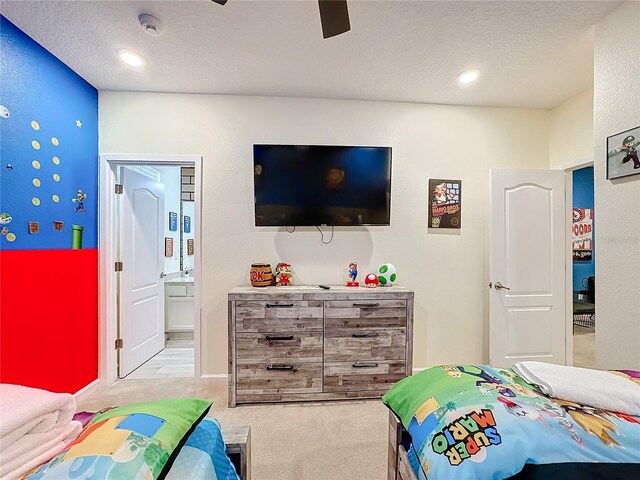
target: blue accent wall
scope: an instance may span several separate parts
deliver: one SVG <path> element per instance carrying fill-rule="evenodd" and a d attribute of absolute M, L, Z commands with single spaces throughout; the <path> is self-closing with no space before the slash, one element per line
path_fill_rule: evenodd
<path fill-rule="evenodd" d="M 573 171 L 573 208 L 594 208 L 594 170 L 592 166 Z M 584 290 L 583 280 L 589 276 L 595 275 L 595 233 L 597 214 L 594 209 L 593 216 L 593 227 L 594 231 L 593 236 L 594 241 L 593 248 L 593 255 L 591 260 L 587 262 L 573 262 L 573 290 Z"/>
<path fill-rule="evenodd" d="M 97 248 L 98 116 L 98 94 L 96 89 L 0 14 L 0 103 L 9 110 L 9 118 L 0 118 L 0 229 L 5 229 L 0 241 L 0 250 L 71 249 L 72 225 L 83 226 L 83 248 Z M 76 211 L 78 190 L 85 192 L 84 211 Z M 29 234 L 29 222 L 38 222 L 39 234 Z M 54 221 L 63 222 L 62 231 L 54 231 Z"/>

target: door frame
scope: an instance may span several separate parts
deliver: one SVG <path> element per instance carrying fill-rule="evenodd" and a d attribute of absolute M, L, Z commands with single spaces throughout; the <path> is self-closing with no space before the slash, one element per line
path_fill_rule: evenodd
<path fill-rule="evenodd" d="M 571 162 L 559 168 L 565 171 L 565 203 L 566 211 L 565 216 L 568 230 L 565 262 L 566 268 L 566 348 L 566 365 L 573 366 L 574 357 L 573 332 L 573 231 L 572 226 L 573 210 L 573 172 L 580 169 L 591 166 L 594 167 L 594 161 L 593 157 L 586 157 Z"/>
<path fill-rule="evenodd" d="M 118 318 L 117 302 L 118 298 L 118 289 L 117 274 L 113 268 L 117 260 L 117 244 L 118 226 L 116 220 L 115 168 L 121 165 L 144 164 L 162 166 L 195 166 L 195 215 L 193 228 L 195 244 L 194 273 L 194 379 L 201 379 L 201 290 L 202 270 L 201 266 L 202 240 L 202 157 L 191 155 L 112 154 L 106 153 L 99 156 L 99 199 L 98 203 L 99 217 L 98 243 L 99 247 L 99 323 L 98 330 L 99 348 L 98 369 L 100 384 L 109 386 L 118 380 L 117 367 L 117 354 L 114 346 L 117 338 Z"/>

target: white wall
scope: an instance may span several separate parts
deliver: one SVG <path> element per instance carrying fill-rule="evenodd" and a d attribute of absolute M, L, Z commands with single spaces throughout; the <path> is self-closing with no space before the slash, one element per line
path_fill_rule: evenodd
<path fill-rule="evenodd" d="M 385 262 L 393 262 L 398 269 L 399 283 L 416 290 L 415 317 L 414 368 L 449 362 L 480 362 L 487 361 L 489 168 L 549 168 L 548 111 L 309 99 L 109 92 L 99 92 L 100 152 L 203 155 L 203 287 L 203 374 L 227 372 L 227 291 L 237 284 L 248 284 L 250 263 L 287 261 L 293 265 L 297 284 L 342 283 L 349 260 L 357 260 L 363 275 Z M 293 235 L 276 228 L 254 227 L 252 153 L 253 143 L 272 143 L 378 145 L 393 147 L 391 227 L 337 228 L 332 245 L 322 246 L 316 229 L 298 229 Z M 462 230 L 427 233 L 427 183 L 429 178 L 463 179 Z"/>
<path fill-rule="evenodd" d="M 550 169 L 564 169 L 577 166 L 593 160 L 594 145 L 593 138 L 593 90 L 589 89 L 565 101 L 550 111 L 549 145 L 550 149 Z"/>
<path fill-rule="evenodd" d="M 606 137 L 640 125 L 640 37 L 637 32 L 640 21 L 640 2 L 625 2 L 596 25 L 595 37 L 594 68 L 595 208 L 597 225 L 596 237 L 596 366 L 603 369 L 618 368 L 640 369 L 640 174 L 612 181 L 606 179 Z"/>
<path fill-rule="evenodd" d="M 156 167 L 160 172 L 160 182 L 164 184 L 165 190 L 164 237 L 168 237 L 173 238 L 173 257 L 164 257 L 164 274 L 169 275 L 180 273 L 180 206 L 181 202 L 180 179 L 180 167 Z M 178 217 L 178 227 L 176 231 L 169 231 L 169 212 L 175 212 Z M 164 249 L 164 238 L 163 237 L 162 245 Z"/>

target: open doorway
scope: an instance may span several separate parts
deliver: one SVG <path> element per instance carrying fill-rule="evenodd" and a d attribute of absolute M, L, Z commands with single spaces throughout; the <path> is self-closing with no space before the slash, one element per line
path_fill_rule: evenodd
<path fill-rule="evenodd" d="M 201 157 L 184 156 L 178 157 L 130 155 L 102 155 L 101 160 L 100 182 L 101 190 L 100 214 L 101 276 L 105 287 L 101 293 L 101 377 L 108 385 L 120 378 L 135 379 L 189 377 L 200 377 L 200 276 L 199 271 L 200 235 L 199 173 L 201 169 Z"/>
<path fill-rule="evenodd" d="M 595 292 L 596 285 L 594 231 L 595 227 L 594 192 L 594 170 L 592 166 L 572 170 L 573 198 L 572 210 L 573 256 L 573 266 L 573 362 L 574 366 L 589 368 L 595 368 L 595 337 L 596 333 Z"/>
<path fill-rule="evenodd" d="M 116 181 L 123 186 L 117 223 L 120 259 L 130 267 L 120 272 L 119 293 L 119 337 L 124 342 L 119 346 L 118 377 L 132 379 L 155 378 L 194 377 L 194 300 L 193 277 L 194 251 L 193 247 L 195 166 L 163 166 L 144 164 L 117 165 Z"/>

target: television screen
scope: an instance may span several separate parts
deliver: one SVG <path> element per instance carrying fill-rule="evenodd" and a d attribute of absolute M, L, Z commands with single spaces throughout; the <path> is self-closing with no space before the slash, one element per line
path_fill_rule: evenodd
<path fill-rule="evenodd" d="M 391 147 L 335 146 L 270 145 L 254 145 L 255 226 L 324 226 L 390 225 Z"/>

